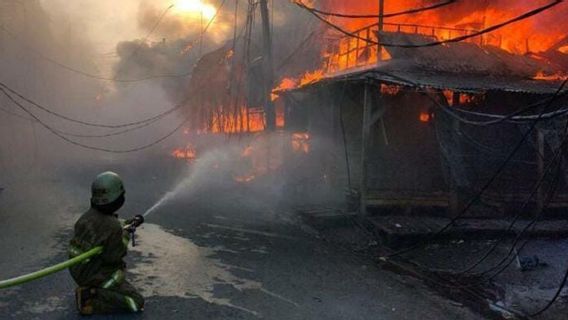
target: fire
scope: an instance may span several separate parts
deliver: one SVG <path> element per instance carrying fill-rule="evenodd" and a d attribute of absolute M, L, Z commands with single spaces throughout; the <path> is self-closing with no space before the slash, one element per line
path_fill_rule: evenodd
<path fill-rule="evenodd" d="M 402 90 L 401 86 L 396 85 L 382 84 L 381 83 L 380 89 L 382 94 L 387 95 L 393 96 L 398 94 Z"/>
<path fill-rule="evenodd" d="M 549 2 L 545 0 L 533 1 L 524 0 L 516 1 L 495 0 L 496 1 L 459 1 L 444 7 L 415 14 L 386 18 L 383 27 L 384 32 L 397 33 L 418 34 L 435 40 L 445 40 L 472 34 L 478 31 L 506 21 L 537 8 Z M 327 75 L 362 67 L 372 66 L 380 62 L 392 59 L 387 48 L 382 48 L 379 52 L 379 46 L 372 42 L 377 42 L 378 18 L 347 19 L 323 16 L 332 23 L 357 36 L 351 37 L 331 31 L 324 43 L 322 51 L 322 64 L 321 69 L 307 72 L 297 80 L 285 78 L 275 90 L 301 87 L 320 80 Z M 538 59 L 538 55 L 559 46 L 556 50 L 561 53 L 568 54 L 566 31 L 568 27 L 568 19 L 563 19 L 568 13 L 568 5 L 558 5 L 552 9 L 486 34 L 468 39 L 464 41 L 483 47 L 496 47 L 514 54 L 532 54 L 533 58 Z M 378 14 L 378 1 L 368 0 L 355 1 L 333 0 L 310 1 L 303 0 L 302 3 L 325 11 L 349 14 Z M 433 1 L 413 0 L 385 0 L 385 12 L 389 13 L 405 11 L 410 9 L 424 7 Z M 562 76 L 541 74 L 534 77 L 540 80 L 560 80 Z M 396 94 L 398 89 L 381 87 L 384 94 Z M 470 97 L 462 95 L 459 102 L 465 104 L 472 102 Z M 453 104 L 453 92 L 445 92 L 449 102 Z"/>
<path fill-rule="evenodd" d="M 517 1 L 514 6 L 503 0 L 494 1 L 472 1 L 456 2 L 445 7 L 410 15 L 405 15 L 385 19 L 383 30 L 387 32 L 396 32 L 425 35 L 435 40 L 445 40 L 471 34 L 487 27 L 505 21 L 543 5 L 547 1 Z M 519 54 L 544 52 L 565 38 L 568 27 L 568 21 L 560 17 L 568 15 L 568 6 L 558 6 L 553 9 L 482 36 L 472 38 L 465 41 L 484 46 L 494 46 L 515 54 Z M 325 17 L 333 23 L 358 36 L 358 38 L 341 35 L 325 45 L 322 54 L 324 61 L 322 69 L 307 73 L 300 82 L 300 86 L 319 80 L 325 75 L 359 67 L 373 65 L 378 62 L 378 46 L 371 43 L 381 40 L 377 38 L 377 19 L 346 19 Z M 370 0 L 361 1 L 323 0 L 316 6 L 325 11 L 352 14 L 378 14 L 378 2 Z M 399 12 L 414 8 L 424 7 L 426 2 L 421 0 L 408 0 L 392 1 L 386 0 L 385 5 L 385 12 Z M 380 53 L 382 62 L 391 59 L 387 49 L 382 49 Z M 568 46 L 564 46 L 557 50 L 564 53 L 568 53 Z"/>
<path fill-rule="evenodd" d="M 292 150 L 297 153 L 309 154 L 310 150 L 310 135 L 307 133 L 293 133 L 292 136 L 291 142 Z"/>
<path fill-rule="evenodd" d="M 256 176 L 254 175 L 249 175 L 245 176 L 237 176 L 233 177 L 235 182 L 242 183 L 247 183 L 252 181 L 255 180 Z"/>
<path fill-rule="evenodd" d="M 189 162 L 191 162 L 195 161 L 197 157 L 197 153 L 194 147 L 190 144 L 189 144 L 184 148 L 178 148 L 173 150 L 171 154 L 177 159 L 181 159 L 186 160 Z"/>
<path fill-rule="evenodd" d="M 273 101 L 277 100 L 279 96 L 277 92 L 283 90 L 295 88 L 297 86 L 297 82 L 295 79 L 286 77 L 282 79 L 280 83 L 277 87 L 273 89 L 273 94 L 272 92 L 271 97 L 272 101 Z"/>
<path fill-rule="evenodd" d="M 537 73 L 537 74 L 533 79 L 537 80 L 552 81 L 561 81 L 566 79 L 567 77 L 566 75 L 556 74 L 548 74 L 548 75 L 541 71 Z"/>
<path fill-rule="evenodd" d="M 397 31 L 389 29 L 389 24 L 411 24 L 425 26 L 436 26 L 459 29 L 481 29 L 502 22 L 547 3 L 547 1 L 514 1 L 497 0 L 493 1 L 459 1 L 446 7 L 411 15 L 406 15 L 386 19 L 385 31 Z M 546 50 L 565 37 L 568 26 L 568 20 L 561 18 L 568 13 L 568 6 L 560 5 L 552 10 L 519 22 L 498 30 L 484 37 L 483 41 L 488 44 L 498 46 L 512 53 L 523 54 L 527 51 L 538 52 Z M 367 0 L 361 1 L 325 0 L 320 2 L 320 7 L 327 11 L 341 12 L 352 14 L 378 14 L 378 1 Z M 393 1 L 385 0 L 385 13 L 399 12 L 413 8 L 424 7 L 426 1 L 418 0 L 403 0 Z M 351 31 L 356 30 L 377 22 L 376 19 L 334 19 L 333 22 Z M 458 36 L 457 31 L 441 30 L 433 34 L 440 39 L 446 39 Z M 426 33 L 428 28 L 424 28 L 423 32 L 409 27 L 402 32 Z"/>
<path fill-rule="evenodd" d="M 202 133 L 207 133 L 207 132 L 216 134 L 219 133 L 253 133 L 263 131 L 265 128 L 265 123 L 264 114 L 261 109 L 241 107 L 237 111 L 230 114 L 224 113 L 222 109 L 212 114 L 209 123 L 206 124 L 206 128 L 197 129 Z"/>
<path fill-rule="evenodd" d="M 324 71 L 322 70 L 315 70 L 317 71 L 310 72 L 306 72 L 300 80 L 299 83 L 300 83 L 300 87 L 321 80 L 324 76 Z"/>
<path fill-rule="evenodd" d="M 420 123 L 421 122 L 426 123 L 430 122 L 431 118 L 431 117 L 430 113 L 426 112 L 421 112 L 419 116 Z"/>
<path fill-rule="evenodd" d="M 217 11 L 213 5 L 205 3 L 200 0 L 180 0 L 175 3 L 174 8 L 175 11 L 181 14 L 190 16 L 193 18 L 200 18 L 202 17 L 208 21 L 214 18 Z"/>

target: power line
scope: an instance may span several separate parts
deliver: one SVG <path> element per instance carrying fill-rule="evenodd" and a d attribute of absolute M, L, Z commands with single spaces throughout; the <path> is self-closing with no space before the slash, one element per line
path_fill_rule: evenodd
<path fill-rule="evenodd" d="M 1 82 L 0 83 L 0 87 L 4 88 L 21 99 L 42 110 L 52 115 L 68 121 L 80 124 L 87 126 L 105 128 L 114 128 L 114 129 L 134 126 L 142 124 L 158 119 L 179 109 L 183 107 L 185 102 L 189 99 L 187 98 L 183 101 L 177 105 L 157 115 L 150 118 L 138 121 L 123 124 L 111 125 L 89 122 L 72 118 L 51 110 L 51 109 L 40 104 L 28 98 Z"/>
<path fill-rule="evenodd" d="M 153 120 L 134 127 L 119 131 L 111 133 L 95 135 L 81 134 L 73 133 L 51 127 L 58 132 L 66 136 L 72 137 L 83 138 L 103 138 L 116 136 L 139 130 L 149 126 L 160 120 L 168 114 L 162 116 Z M 35 119 L 27 117 L 17 113 L 4 108 L 4 107 L 0 106 L 0 111 L 4 112 L 12 116 L 25 120 L 34 122 L 38 122 Z"/>
<path fill-rule="evenodd" d="M 547 167 L 545 172 L 541 178 L 536 182 L 531 192 L 525 201 L 519 209 L 517 213 L 504 233 L 511 231 L 518 220 L 521 216 L 522 212 L 528 205 L 534 196 L 538 191 L 544 183 L 554 164 L 559 158 L 562 154 L 567 135 L 568 133 L 565 133 L 565 137 L 562 143 L 556 152 L 553 158 Z M 468 273 L 478 266 L 484 261 L 496 250 L 498 246 L 505 238 L 505 234 L 501 238 L 496 241 L 486 253 L 479 259 L 468 267 L 457 273 L 462 274 Z M 561 168 L 561 163 L 559 160 L 556 174 L 553 176 L 560 177 L 559 172 Z M 521 230 L 521 232 L 517 235 L 518 239 L 528 228 Z M 483 275 L 491 271 L 490 269 L 480 273 Z M 505 259 L 509 257 L 510 253 L 505 257 Z M 511 247 L 514 248 L 516 243 Z M 539 218 L 535 218 L 534 222 L 536 220 Z"/>
<path fill-rule="evenodd" d="M 111 133 L 95 135 L 81 134 L 72 133 L 60 130 L 54 129 L 57 131 L 62 134 L 66 136 L 80 138 L 103 138 L 116 136 L 125 134 L 131 132 L 136 131 L 149 126 L 155 123 L 167 115 L 163 115 L 165 116 L 158 118 L 146 123 L 144 123 L 138 126 L 133 127 L 123 130 Z"/>
<path fill-rule="evenodd" d="M 468 39 L 477 37 L 497 30 L 517 22 L 524 20 L 541 13 L 555 6 L 564 2 L 564 0 L 555 0 L 555 1 L 546 5 L 530 11 L 514 18 L 470 34 L 450 39 L 421 44 L 402 44 L 384 43 L 365 38 L 348 31 L 324 18 L 317 13 L 313 11 L 302 3 L 295 2 L 295 4 L 311 13 L 313 15 L 318 19 L 344 35 L 364 41 L 368 43 L 385 47 L 408 48 L 417 48 L 432 47 L 450 43 L 462 42 Z"/>
<path fill-rule="evenodd" d="M 458 2 L 458 0 L 451 0 L 433 5 L 419 8 L 411 9 L 403 11 L 392 13 L 380 15 L 346 14 L 326 11 L 320 10 L 314 7 L 310 7 L 305 5 L 302 1 L 298 0 L 294 2 L 300 3 L 308 9 L 312 11 L 322 15 L 342 18 L 359 19 L 377 19 L 381 17 L 384 18 L 390 18 L 405 15 L 409 15 L 432 10 L 438 9 Z"/>
<path fill-rule="evenodd" d="M 0 87 L 0 91 L 11 101 L 17 106 L 24 111 L 42 125 L 46 129 L 58 137 L 67 142 L 73 145 L 92 150 L 118 154 L 122 154 L 135 152 L 147 149 L 152 147 L 160 143 L 170 137 L 183 127 L 186 122 L 189 121 L 189 117 L 185 118 L 182 122 L 171 131 L 167 133 L 167 134 L 152 142 L 135 148 L 118 150 L 119 149 L 110 149 L 88 145 L 78 142 L 67 137 L 40 120 L 40 119 L 31 112 L 10 95 L 5 89 L 4 87 Z"/>
<path fill-rule="evenodd" d="M 35 121 L 35 120 L 22 115 L 4 108 L 5 107 L 0 106 L 0 111 L 1 111 L 9 115 L 19 118 L 23 120 L 31 121 Z"/>
<path fill-rule="evenodd" d="M 530 315 L 533 317 L 537 316 L 545 312 L 546 311 L 556 302 L 560 295 L 563 289 L 566 285 L 568 278 L 568 267 L 564 275 L 560 285 L 559 285 L 558 289 L 553 297 L 547 304 L 547 305 L 538 311 Z"/>
<path fill-rule="evenodd" d="M 534 129 L 540 119 L 535 119 L 532 124 L 529 130 L 524 134 L 522 138 L 513 149 L 509 155 L 496 171 L 494 175 L 489 179 L 470 201 L 466 205 L 459 214 L 452 218 L 450 222 L 436 232 L 427 237 L 431 240 L 438 236 L 453 226 L 473 205 L 481 196 L 493 183 L 505 168 L 525 142 L 529 135 Z M 390 258 L 404 254 L 420 248 L 424 243 L 418 242 L 413 245 L 395 252 L 384 257 L 385 258 Z M 542 108 L 541 115 L 545 113 L 547 109 L 551 106 L 562 91 L 568 82 L 567 78 L 562 84 L 555 93 L 546 106 Z M 440 107 L 442 105 L 436 101 Z"/>
<path fill-rule="evenodd" d="M 427 93 L 422 93 L 425 95 L 435 104 L 452 117 L 465 124 L 476 126 L 489 126 L 498 124 L 509 121 L 514 123 L 525 122 L 531 122 L 537 118 L 544 119 L 549 119 L 564 115 L 568 113 L 568 108 L 560 109 L 547 113 L 542 114 L 521 116 L 523 114 L 536 107 L 546 104 L 550 101 L 549 97 L 523 107 L 518 110 L 506 115 L 500 115 L 485 113 L 475 112 L 458 108 L 450 108 L 445 105 L 440 103 L 438 100 Z M 381 71 L 372 71 L 378 74 L 383 74 L 396 79 L 404 83 L 409 86 L 418 87 L 417 84 L 405 78 Z M 476 121 L 464 118 L 456 113 L 455 111 L 481 117 L 493 118 L 493 120 L 483 121 Z M 568 91 L 565 91 L 558 94 L 555 99 L 557 99 L 568 95 Z"/>

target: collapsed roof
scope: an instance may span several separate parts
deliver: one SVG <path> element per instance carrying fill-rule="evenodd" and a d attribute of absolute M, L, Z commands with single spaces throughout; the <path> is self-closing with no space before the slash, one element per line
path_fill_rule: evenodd
<path fill-rule="evenodd" d="M 516 55 L 492 46 L 480 46 L 476 44 L 467 42 L 458 42 L 429 47 L 416 48 L 384 47 L 392 58 L 379 64 L 350 69 L 326 75 L 322 79 L 293 90 L 301 90 L 331 82 L 352 81 L 371 79 L 402 85 L 416 87 L 426 87 L 440 89 L 450 89 L 455 91 L 468 92 L 497 91 L 542 94 L 548 94 L 556 92 L 560 86 L 561 80 L 538 80 L 534 79 L 537 74 L 549 75 L 556 74 L 567 74 L 568 70 L 543 59 L 538 59 L 528 55 Z M 407 45 L 420 45 L 437 41 L 436 38 L 418 34 L 412 34 L 397 32 L 380 32 L 380 41 L 384 43 Z M 561 55 L 568 56 L 557 51 Z"/>

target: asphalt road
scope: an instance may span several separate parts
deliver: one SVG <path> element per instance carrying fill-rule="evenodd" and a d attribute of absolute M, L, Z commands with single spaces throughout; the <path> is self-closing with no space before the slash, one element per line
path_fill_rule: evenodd
<path fill-rule="evenodd" d="M 282 204 L 281 189 L 271 184 L 257 187 L 233 183 L 220 177 L 216 181 L 187 188 L 148 217 L 147 223 L 139 232 L 139 245 L 131 250 L 127 259 L 129 278 L 148 300 L 143 314 L 91 318 L 150 319 L 468 319 L 478 319 L 482 317 L 459 305 L 436 295 L 417 280 L 382 270 L 371 261 L 354 255 L 348 251 L 320 240 Z M 66 244 L 70 237 L 73 223 L 87 207 L 89 183 L 96 172 L 108 167 L 107 165 L 61 169 L 47 174 L 30 175 L 26 180 L 9 183 L 0 197 L 0 278 L 7 278 L 42 268 L 65 259 Z M 74 283 L 66 271 L 16 288 L 0 291 L 0 319 L 78 319 L 73 302 Z M 127 203 L 121 212 L 126 216 L 142 212 L 185 176 L 185 170 L 141 165 L 134 167 L 113 163 L 113 168 L 122 174 L 127 182 Z"/>

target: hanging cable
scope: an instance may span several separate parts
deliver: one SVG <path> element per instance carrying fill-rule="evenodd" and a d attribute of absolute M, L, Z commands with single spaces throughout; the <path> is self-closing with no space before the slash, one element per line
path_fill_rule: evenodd
<path fill-rule="evenodd" d="M 430 239 L 423 242 L 418 242 L 413 245 L 395 252 L 382 258 L 390 258 L 407 253 L 422 247 L 427 242 L 435 238 L 450 228 L 460 219 L 465 215 L 475 202 L 477 202 L 485 191 L 490 187 L 512 159 L 514 156 L 523 145 L 530 134 L 534 129 L 540 119 L 535 119 L 530 128 L 523 136 L 513 149 L 509 155 L 492 176 L 466 205 L 459 214 L 454 217 L 443 227 L 426 238 Z M 544 114 L 547 110 L 555 101 L 558 96 L 564 89 L 568 82 L 567 78 L 558 89 L 547 105 L 543 107 L 540 115 Z"/>
<path fill-rule="evenodd" d="M 545 170 L 544 174 L 537 182 L 534 186 L 529 195 L 518 210 L 518 212 L 510 223 L 508 227 L 504 232 L 504 233 L 490 248 L 485 254 L 474 263 L 468 267 L 457 273 L 458 274 L 464 274 L 470 272 L 478 266 L 484 261 L 489 258 L 492 253 L 496 250 L 499 245 L 505 238 L 507 233 L 513 230 L 514 227 L 520 218 L 523 211 L 528 205 L 534 196 L 542 186 L 546 180 L 545 179 L 551 172 L 553 165 L 558 161 L 555 177 L 559 177 L 561 165 L 560 164 L 560 157 L 564 151 L 565 137 L 561 145 L 553 157 L 553 158 Z M 528 228 L 523 230 L 516 236 L 518 237 L 524 233 Z M 478 274 L 482 275 L 486 274 L 489 272 L 485 271 Z"/>
<path fill-rule="evenodd" d="M 185 103 L 189 99 L 186 99 L 177 105 L 157 115 L 150 118 L 138 121 L 128 123 L 112 125 L 103 124 L 84 121 L 72 118 L 51 110 L 51 108 L 46 107 L 28 98 L 1 82 L 0 83 L 0 87 L 4 88 L 21 99 L 38 108 L 49 114 L 68 121 L 80 124 L 87 126 L 105 128 L 122 128 L 134 126 L 146 123 L 158 119 L 179 109 L 183 107 Z"/>
<path fill-rule="evenodd" d="M 185 118 L 182 122 L 171 131 L 165 135 L 154 141 L 144 145 L 137 147 L 129 149 L 121 149 L 123 150 L 115 149 L 111 149 L 87 145 L 76 141 L 71 139 L 60 133 L 56 130 L 42 121 L 26 108 L 21 104 L 13 97 L 8 93 L 4 87 L 0 87 L 0 91 L 11 101 L 17 106 L 33 118 L 39 123 L 46 129 L 58 137 L 67 142 L 73 145 L 92 150 L 119 154 L 130 153 L 139 151 L 147 149 L 156 145 L 160 143 L 170 137 L 179 130 L 180 130 L 187 121 L 189 121 L 189 117 Z"/>
<path fill-rule="evenodd" d="M 399 16 L 415 14 L 419 13 L 438 9 L 458 2 L 458 0 L 451 0 L 433 5 L 420 8 L 410 9 L 408 10 L 380 15 L 346 14 L 340 13 L 323 11 L 318 9 L 314 7 L 310 7 L 305 4 L 302 1 L 298 0 L 294 2 L 300 3 L 308 9 L 319 14 L 327 16 L 331 16 L 340 18 L 361 19 L 378 19 L 379 17 L 386 18 L 398 17 Z"/>

